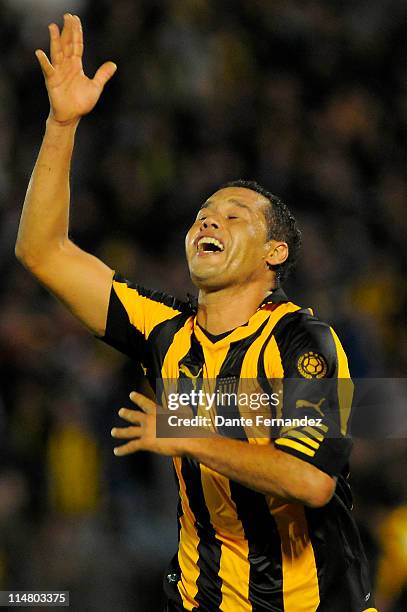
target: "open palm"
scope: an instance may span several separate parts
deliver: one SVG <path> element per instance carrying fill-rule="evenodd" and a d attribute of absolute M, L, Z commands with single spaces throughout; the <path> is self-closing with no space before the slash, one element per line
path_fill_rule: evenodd
<path fill-rule="evenodd" d="M 113 62 L 107 62 L 98 69 L 93 79 L 88 78 L 84 73 L 82 64 L 83 48 L 83 38 L 81 22 L 78 16 L 67 14 L 64 17 L 64 26 L 61 34 L 57 25 L 53 23 L 49 25 L 50 37 L 50 61 L 44 51 L 37 49 L 36 54 L 44 75 L 51 106 L 51 113 L 56 122 L 67 123 L 77 120 L 91 111 L 96 104 L 106 83 L 113 75 L 117 67 Z"/>

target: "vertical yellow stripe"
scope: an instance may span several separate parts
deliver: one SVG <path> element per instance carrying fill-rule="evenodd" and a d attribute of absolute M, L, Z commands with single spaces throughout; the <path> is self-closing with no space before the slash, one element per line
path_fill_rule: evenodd
<path fill-rule="evenodd" d="M 195 599 L 198 591 L 197 582 L 199 575 L 198 561 L 199 557 L 198 549 L 199 539 L 195 526 L 195 517 L 189 506 L 185 483 L 181 471 L 182 459 L 177 457 L 173 461 L 179 482 L 181 502 L 183 514 L 180 520 L 180 538 L 178 556 L 178 560 L 181 572 L 181 577 L 178 583 L 178 589 L 182 599 L 183 605 L 186 610 L 192 611 L 198 604 Z"/>
<path fill-rule="evenodd" d="M 312 545 L 308 531 L 308 527 L 303 506 L 299 504 L 288 504 L 279 507 L 273 514 L 281 540 L 284 610 L 299 612 L 309 612 L 317 609 L 320 602 L 316 562 Z"/>
<path fill-rule="evenodd" d="M 350 375 L 347 358 L 339 339 L 334 330 L 330 328 L 334 341 L 336 349 L 338 362 L 338 378 L 337 389 L 339 406 L 341 434 L 346 435 L 348 421 L 351 409 L 354 387 L 352 380 L 350 379 Z"/>
<path fill-rule="evenodd" d="M 277 526 L 281 541 L 283 586 L 284 609 L 288 611 L 305 612 L 316 610 L 320 602 L 316 562 L 303 506 L 299 504 L 287 504 L 279 507 L 272 513 Z M 281 393 L 280 401 L 276 409 L 276 418 L 282 418 L 283 399 L 282 394 L 282 381 L 284 376 L 279 349 L 274 337 L 272 337 L 265 350 L 264 361 L 266 375 L 273 385 L 273 391 Z M 284 312 L 280 306 L 275 314 L 291 312 L 298 310 L 294 304 L 287 304 Z M 270 495 L 269 500 L 270 511 L 274 500 Z"/>
<path fill-rule="evenodd" d="M 192 316 L 191 318 L 187 320 L 183 327 L 174 334 L 173 340 L 166 353 L 161 370 L 163 379 L 168 379 L 177 380 L 179 375 L 178 362 L 184 357 L 191 347 L 191 332 L 193 324 Z"/>
<path fill-rule="evenodd" d="M 271 312 L 268 308 L 261 312 L 268 315 L 269 319 L 264 329 L 259 337 L 252 344 L 247 351 L 242 364 L 241 373 L 241 381 L 239 387 L 239 393 L 248 395 L 265 392 L 260 387 L 257 381 L 258 375 L 258 364 L 259 356 L 266 340 L 269 336 L 278 321 L 285 315 L 299 309 L 299 306 L 291 303 L 276 306 Z M 273 388 L 273 393 L 282 393 L 282 384 L 283 372 L 280 355 L 275 339 L 271 337 L 265 348 L 264 355 L 264 363 L 266 375 L 270 382 Z M 249 443 L 266 444 L 270 442 L 270 428 L 265 426 L 245 428 Z M 273 416 L 271 406 L 261 406 L 256 412 L 267 418 Z M 282 398 L 281 394 L 281 400 L 275 408 L 277 418 L 281 418 Z M 245 414 L 245 416 L 255 416 L 256 410 L 253 414 Z M 246 408 L 246 413 L 252 412 Z"/>
<path fill-rule="evenodd" d="M 224 345 L 216 348 L 211 348 L 207 346 L 203 345 L 202 347 L 204 355 L 204 376 L 212 382 L 214 386 L 215 380 L 219 373 L 229 350 L 230 345 Z"/>
<path fill-rule="evenodd" d="M 218 533 L 217 538 L 222 542 L 222 546 L 219 575 L 222 581 L 222 601 L 220 607 L 221 612 L 252 612 L 252 606 L 248 599 L 249 595 L 250 564 L 248 560 L 249 549 L 247 540 L 237 540 L 230 538 Z"/>
<path fill-rule="evenodd" d="M 243 528 L 237 514 L 236 507 L 231 497 L 229 479 L 203 465 L 201 465 L 201 479 L 205 500 L 210 516 L 211 522 L 216 531 L 216 538 L 222 542 L 219 575 L 222 581 L 221 591 L 222 595 L 222 602 L 219 609 L 223 612 L 252 612 L 252 607 L 248 600 L 250 567 L 248 556 L 249 551 Z"/>
<path fill-rule="evenodd" d="M 191 346 L 191 332 L 193 325 L 193 319 L 192 317 L 186 321 L 183 327 L 176 332 L 164 358 L 161 370 L 162 381 L 163 385 L 163 396 L 156 399 L 165 409 L 168 402 L 168 397 L 170 393 L 176 393 L 178 386 L 179 369 L 178 365 L 180 360 L 187 354 Z M 153 392 L 157 395 L 157 387 Z"/>
<path fill-rule="evenodd" d="M 252 408 L 254 399 L 255 402 L 264 392 L 258 381 L 258 362 L 260 353 L 266 340 L 269 335 L 274 324 L 267 323 L 261 334 L 250 346 L 247 350 L 243 360 L 242 365 L 238 391 L 239 397 L 250 397 L 249 405 L 239 405 L 240 414 L 246 418 L 251 418 L 255 424 L 256 415 L 261 415 L 265 418 L 272 417 L 270 405 L 262 405 L 255 409 Z M 270 442 L 269 427 L 262 425 L 243 426 L 249 442 L 257 444 L 267 444 Z"/>
<path fill-rule="evenodd" d="M 272 379 L 277 378 L 282 379 L 284 376 L 280 352 L 276 341 L 273 335 L 270 340 L 265 349 L 264 358 L 265 371 L 268 378 Z"/>

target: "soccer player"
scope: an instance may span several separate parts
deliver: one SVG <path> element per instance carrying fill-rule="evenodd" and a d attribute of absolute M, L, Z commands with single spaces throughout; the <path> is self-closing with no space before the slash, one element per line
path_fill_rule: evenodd
<path fill-rule="evenodd" d="M 66 14 L 62 34 L 54 23 L 50 25 L 51 48 L 50 61 L 42 50 L 35 52 L 44 74 L 51 106 L 42 145 L 26 195 L 15 252 L 20 261 L 82 321 L 94 334 L 142 363 L 150 381 L 173 379 L 185 382 L 199 379 L 229 385 L 244 378 L 257 381 L 262 389 L 273 390 L 273 381 L 292 378 L 300 383 L 286 393 L 284 389 L 280 416 L 305 415 L 315 418 L 315 425 L 284 426 L 267 439 L 252 437 L 242 426 L 238 440 L 218 431 L 206 438 L 156 436 L 156 403 L 134 391 L 130 397 L 139 409 L 120 409 L 120 414 L 129 426 L 112 429 L 112 436 L 126 442 L 114 450 L 119 456 L 143 449 L 173 457 L 179 488 L 179 548 L 166 575 L 167 612 L 200 610 L 208 612 L 352 612 L 373 611 L 366 561 L 352 515 L 350 494 L 346 479 L 350 445 L 346 432 L 351 399 L 338 392 L 337 380 L 349 378 L 346 356 L 334 331 L 310 312 L 290 301 L 278 284 L 294 261 L 299 245 L 299 233 L 294 219 L 283 202 L 256 184 L 238 181 L 218 190 L 203 204 L 186 238 L 186 254 L 192 280 L 199 290 L 197 307 L 128 282 L 96 258 L 80 249 L 68 238 L 69 172 L 76 130 L 81 117 L 91 111 L 117 67 L 111 62 L 104 63 L 91 80 L 82 71 L 83 39 L 80 18 Z M 311 380 L 335 382 L 334 391 L 320 397 L 301 383 Z"/>

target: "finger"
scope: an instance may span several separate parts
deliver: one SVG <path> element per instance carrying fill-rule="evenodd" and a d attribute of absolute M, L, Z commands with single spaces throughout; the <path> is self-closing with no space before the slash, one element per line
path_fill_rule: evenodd
<path fill-rule="evenodd" d="M 102 90 L 109 79 L 113 76 L 117 69 L 117 65 L 110 61 L 103 64 L 97 71 L 92 81 Z"/>
<path fill-rule="evenodd" d="M 39 49 L 35 51 L 35 54 L 37 58 L 45 78 L 48 78 L 52 76 L 55 70 L 54 69 L 45 53 L 41 50 Z"/>
<path fill-rule="evenodd" d="M 52 64 L 55 65 L 61 62 L 63 58 L 63 54 L 62 50 L 61 41 L 60 31 L 58 25 L 52 22 L 48 27 L 50 35 L 50 56 Z"/>
<path fill-rule="evenodd" d="M 122 439 L 127 439 L 140 438 L 142 434 L 142 428 L 139 426 L 129 426 L 131 427 L 119 428 L 116 427 L 111 430 L 111 436 L 115 438 Z"/>
<path fill-rule="evenodd" d="M 131 409 L 121 408 L 118 412 L 119 416 L 124 420 L 130 423 L 139 425 L 144 424 L 146 416 L 141 412 Z"/>
<path fill-rule="evenodd" d="M 72 56 L 73 50 L 73 16 L 67 12 L 64 16 L 64 24 L 61 36 L 61 41 L 62 49 L 64 56 L 68 58 Z"/>
<path fill-rule="evenodd" d="M 83 54 L 84 47 L 83 40 L 83 34 L 81 22 L 79 17 L 76 14 L 73 18 L 73 55 L 76 57 L 82 58 Z"/>
<path fill-rule="evenodd" d="M 118 447 L 115 447 L 113 451 L 116 456 L 123 456 L 142 450 L 142 444 L 140 440 L 132 440 L 132 441 L 122 445 Z"/>
<path fill-rule="evenodd" d="M 149 398 L 137 392 L 132 391 L 129 396 L 132 402 L 138 406 L 147 414 L 156 414 L 157 410 L 157 404 Z"/>

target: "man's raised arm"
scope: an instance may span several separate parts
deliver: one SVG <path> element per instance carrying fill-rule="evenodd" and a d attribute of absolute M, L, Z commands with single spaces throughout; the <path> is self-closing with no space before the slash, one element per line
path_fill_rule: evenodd
<path fill-rule="evenodd" d="M 92 80 L 85 76 L 82 67 L 83 42 L 81 22 L 78 17 L 67 14 L 64 18 L 64 25 L 61 35 L 56 24 L 49 25 L 51 42 L 50 51 L 51 63 L 43 51 L 37 49 L 36 54 L 44 75 L 50 102 L 50 112 L 42 145 L 28 188 L 21 218 L 15 252 L 18 259 L 53 293 L 96 335 L 104 335 L 113 271 L 101 261 L 77 247 L 68 237 L 70 191 L 69 184 L 69 173 L 76 129 L 81 117 L 91 111 L 97 102 L 107 81 L 113 76 L 117 66 L 111 62 L 103 63 Z"/>

